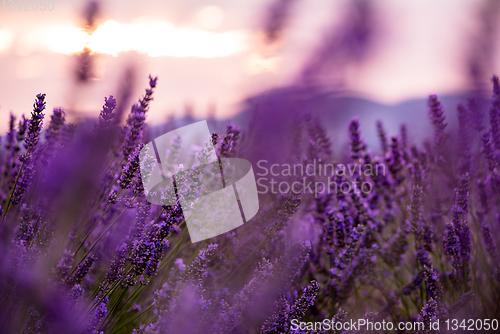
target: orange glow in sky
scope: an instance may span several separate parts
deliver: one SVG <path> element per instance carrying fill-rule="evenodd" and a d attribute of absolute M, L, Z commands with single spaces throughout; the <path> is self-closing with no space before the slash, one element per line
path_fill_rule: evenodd
<path fill-rule="evenodd" d="M 25 56 L 36 50 L 43 49 L 62 54 L 71 54 L 80 52 L 86 47 L 95 53 L 107 54 L 115 56 L 122 52 L 135 51 L 154 57 L 160 56 L 213 58 L 230 56 L 245 50 L 247 44 L 245 31 L 234 31 L 219 33 L 198 29 L 179 29 L 167 22 L 139 22 L 128 24 L 119 23 L 111 19 L 98 26 L 92 34 L 88 35 L 83 29 L 65 26 L 44 28 L 24 34 L 16 41 L 16 53 L 21 56 Z M 11 42 L 8 30 L 0 30 L 0 50 L 8 48 Z"/>
<path fill-rule="evenodd" d="M 102 1 L 102 10 L 97 19 L 98 23 L 90 36 L 84 28 L 85 20 L 81 14 L 87 0 L 56 1 L 54 11 L 0 11 L 0 116 L 7 120 L 10 109 L 19 114 L 31 110 L 33 97 L 42 90 L 50 97 L 47 108 L 68 105 L 73 90 L 68 84 L 74 74 L 76 55 L 86 48 L 96 55 L 93 59 L 94 74 L 87 97 L 74 109 L 95 111 L 101 108 L 103 95 L 115 93 L 122 79 L 124 67 L 134 64 L 139 82 L 135 94 L 140 94 L 148 74 L 158 75 L 160 79 L 151 117 L 163 122 L 165 113 L 183 114 L 187 102 L 192 102 L 195 116 L 201 117 L 215 104 L 216 117 L 230 117 L 241 110 L 241 101 L 269 90 L 294 84 L 311 55 L 324 41 L 326 36 L 341 23 L 348 0 L 329 1 L 321 0 L 299 0 L 280 41 L 269 50 L 262 42 L 264 14 L 272 0 L 251 0 L 200 2 L 191 1 L 175 2 L 156 0 L 141 6 L 134 2 L 111 0 Z M 466 90 L 468 85 L 464 62 L 470 40 L 476 33 L 478 6 L 486 0 L 423 0 L 415 1 L 386 0 L 376 3 L 378 41 L 365 63 L 341 69 L 345 80 L 342 90 L 382 103 L 393 104 L 410 99 L 426 97 L 430 93 L 449 94 Z M 496 57 L 491 73 L 500 73 L 500 58 Z"/>

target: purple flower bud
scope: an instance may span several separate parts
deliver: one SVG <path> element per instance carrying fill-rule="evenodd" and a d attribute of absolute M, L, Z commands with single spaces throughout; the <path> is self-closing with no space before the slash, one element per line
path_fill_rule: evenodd
<path fill-rule="evenodd" d="M 427 304 L 422 308 L 417 320 L 419 322 L 423 322 L 425 329 L 415 330 L 414 333 L 421 334 L 426 334 L 439 333 L 439 330 L 435 330 L 430 327 L 431 323 L 439 321 L 439 314 L 437 302 L 432 298 L 430 298 Z"/>
<path fill-rule="evenodd" d="M 27 150 L 28 150 L 36 146 L 39 140 L 39 137 L 43 122 L 44 115 L 43 112 L 45 109 L 46 102 L 45 101 L 45 94 L 37 94 L 35 102 L 33 106 L 32 118 L 28 122 L 28 131 L 27 135 L 25 139 L 25 146 Z"/>
<path fill-rule="evenodd" d="M 116 118 L 116 114 L 112 114 L 117 105 L 116 100 L 111 94 L 107 99 L 105 96 L 105 102 L 101 111 L 98 119 L 98 123 L 94 125 L 94 131 L 98 131 L 105 128 L 109 126 L 113 123 Z"/>
<path fill-rule="evenodd" d="M 157 83 L 158 77 L 153 78 L 150 74 L 149 76 L 149 84 L 151 88 L 155 88 Z"/>
<path fill-rule="evenodd" d="M 89 322 L 88 331 L 89 332 L 94 333 L 98 333 L 96 330 L 98 327 L 101 321 L 106 317 L 107 313 L 107 305 L 109 301 L 109 297 L 106 297 L 102 299 L 98 297 L 96 297 L 96 302 L 98 302 L 98 304 L 95 308 Z"/>
<path fill-rule="evenodd" d="M 377 127 L 377 132 L 379 139 L 383 155 L 384 154 L 386 153 L 388 149 L 387 136 L 385 129 L 384 129 L 382 121 L 378 120 L 377 121 L 376 125 Z"/>
<path fill-rule="evenodd" d="M 86 257 L 84 261 L 78 265 L 78 266 L 73 274 L 69 277 L 68 277 L 66 281 L 67 285 L 71 287 L 77 284 L 80 284 L 88 273 L 89 271 L 96 259 L 95 256 L 91 255 L 87 257 Z"/>
<path fill-rule="evenodd" d="M 427 285 L 428 292 L 430 297 L 433 299 L 437 301 L 441 300 L 443 296 L 443 289 L 439 281 L 439 277 L 437 272 L 431 265 L 427 266 L 426 264 L 424 271 L 424 274 Z"/>
<path fill-rule="evenodd" d="M 441 103 L 438 99 L 437 95 L 430 95 L 428 101 L 429 115 L 432 123 L 434 127 L 434 136 L 435 148 L 442 149 L 448 135 L 444 132 L 447 125 L 445 122 L 445 112 L 444 108 Z"/>
<path fill-rule="evenodd" d="M 351 158 L 356 160 L 357 159 L 361 159 L 365 154 L 366 147 L 360 130 L 359 117 L 354 117 L 350 123 L 349 127 L 349 131 L 351 143 Z"/>
<path fill-rule="evenodd" d="M 491 257 L 494 263 L 497 263 L 498 250 L 494 239 L 491 231 L 491 227 L 487 224 L 483 222 L 481 225 L 483 241 L 485 249 Z"/>
<path fill-rule="evenodd" d="M 122 148 L 123 157 L 127 157 L 134 152 L 135 149 L 142 139 L 143 135 L 146 114 L 149 108 L 149 104 L 152 99 L 153 89 L 156 87 L 157 77 L 153 79 L 150 74 L 149 81 L 150 89 L 147 89 L 145 96 L 140 99 L 138 103 L 134 104 L 126 122 L 125 129 L 125 135 L 124 142 Z"/>
<path fill-rule="evenodd" d="M 121 174 L 117 182 L 122 189 L 130 188 L 132 182 L 134 177 L 140 177 L 140 173 L 139 169 L 140 165 L 139 157 L 141 149 L 144 147 L 144 144 L 140 144 L 134 150 L 133 154 L 129 155 L 127 164 L 123 168 Z"/>
<path fill-rule="evenodd" d="M 498 150 L 500 150 L 500 108 L 499 79 L 497 76 L 493 76 L 492 80 L 493 84 L 493 96 L 492 103 L 490 109 L 490 118 L 491 134 L 494 146 Z"/>

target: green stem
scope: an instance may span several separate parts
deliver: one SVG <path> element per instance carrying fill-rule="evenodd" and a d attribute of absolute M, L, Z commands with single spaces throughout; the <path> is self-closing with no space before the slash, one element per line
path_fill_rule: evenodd
<path fill-rule="evenodd" d="M 110 202 L 104 211 L 94 224 L 91 229 L 87 234 L 75 252 L 76 253 L 72 256 L 74 257 L 83 246 L 85 242 L 97 226 L 99 222 L 109 209 L 111 207 L 112 203 L 111 204 Z M 123 190 L 124 189 L 120 189 L 119 193 L 117 194 L 117 198 L 118 198 Z"/>
<path fill-rule="evenodd" d="M 112 334 L 119 332 L 121 329 L 125 327 L 139 317 L 145 313 L 154 306 L 152 305 L 151 305 L 143 311 L 134 317 L 132 318 L 123 325 L 114 331 Z"/>
<path fill-rule="evenodd" d="M 95 242 L 92 246 L 82 258 L 77 265 L 76 265 L 68 276 L 69 278 L 74 272 L 80 263 L 81 264 L 100 241 L 118 221 L 121 217 L 128 209 L 128 207 L 127 206 L 120 214 L 110 225 L 100 236 Z M 131 200 L 134 201 L 136 197 L 136 196 Z M 95 225 L 94 228 L 97 224 L 97 221 Z M 103 217 L 101 215 L 101 217 L 99 219 Z M 88 238 L 88 237 L 89 236 L 85 237 Z M 76 256 L 76 251 L 75 254 Z"/>
<path fill-rule="evenodd" d="M 12 188 L 11 192 L 7 201 L 6 202 L 6 203 L 2 209 L 3 213 L 2 220 L 3 221 L 8 211 L 11 201 L 13 194 L 14 193 L 21 175 L 24 167 L 25 162 L 23 161 L 20 168 L 19 172 L 16 178 L 16 180 Z M 26 152 L 26 155 L 27 157 L 31 148 L 31 147 L 29 147 Z"/>

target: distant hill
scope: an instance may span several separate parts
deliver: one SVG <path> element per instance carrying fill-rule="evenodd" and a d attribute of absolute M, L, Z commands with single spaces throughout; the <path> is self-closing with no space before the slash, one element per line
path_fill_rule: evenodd
<path fill-rule="evenodd" d="M 406 124 L 410 141 L 419 142 L 432 135 L 433 131 L 428 115 L 427 98 L 410 100 L 394 105 L 386 105 L 373 102 L 362 98 L 345 96 L 332 92 L 314 92 L 295 87 L 288 87 L 269 91 L 249 98 L 243 103 L 241 112 L 229 119 L 217 120 L 208 120 L 211 130 L 225 131 L 226 122 L 233 122 L 242 127 L 255 136 L 253 143 L 256 155 L 261 159 L 282 160 L 284 154 L 288 152 L 290 139 L 290 126 L 295 122 L 300 122 L 306 114 L 310 114 L 314 117 L 318 117 L 330 136 L 334 153 L 338 153 L 348 142 L 347 128 L 350 121 L 354 116 L 359 116 L 362 131 L 366 141 L 373 151 L 379 151 L 379 144 L 376 132 L 376 121 L 381 120 L 389 135 L 397 135 L 401 124 Z M 452 135 L 452 140 L 455 135 L 457 124 L 456 106 L 460 102 L 466 104 L 469 93 L 438 96 L 445 108 L 448 125 L 447 129 Z M 182 118 L 159 127 L 151 128 L 151 136 L 155 137 L 172 129 L 197 121 L 198 120 Z"/>

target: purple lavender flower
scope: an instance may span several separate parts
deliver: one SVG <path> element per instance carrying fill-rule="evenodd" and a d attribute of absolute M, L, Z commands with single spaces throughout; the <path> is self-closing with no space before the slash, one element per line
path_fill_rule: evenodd
<path fill-rule="evenodd" d="M 127 164 L 123 168 L 121 174 L 117 182 L 123 190 L 129 188 L 132 183 L 134 177 L 139 177 L 139 170 L 140 164 L 139 157 L 141 149 L 144 147 L 144 144 L 141 144 L 135 148 L 133 154 L 129 155 Z"/>
<path fill-rule="evenodd" d="M 16 119 L 12 112 L 10 113 L 9 130 L 7 134 L 7 141 L 5 145 L 7 150 L 11 150 L 14 148 L 16 137 L 15 121 Z"/>
<path fill-rule="evenodd" d="M 473 98 L 469 98 L 467 102 L 467 107 L 469 114 L 469 118 L 472 123 L 473 127 L 476 131 L 480 133 L 484 130 L 484 126 L 483 124 L 484 120 L 484 116 L 485 116 L 480 104 L 477 99 Z"/>
<path fill-rule="evenodd" d="M 321 124 L 320 120 L 316 117 L 312 118 L 308 122 L 308 126 L 307 128 L 309 136 L 309 142 L 308 155 L 311 159 L 311 157 L 323 159 L 327 159 L 331 157 L 332 150 L 331 147 L 331 143 L 327 133 L 324 128 Z"/>
<path fill-rule="evenodd" d="M 66 282 L 69 287 L 73 287 L 75 285 L 80 284 L 87 275 L 96 259 L 96 257 L 92 255 L 91 255 L 87 257 L 86 257 L 84 261 L 79 265 L 78 266 L 75 271 L 71 276 L 67 278 Z"/>
<path fill-rule="evenodd" d="M 94 131 L 99 131 L 108 127 L 112 124 L 115 123 L 116 115 L 117 114 L 113 114 L 113 112 L 116 107 L 116 100 L 111 94 L 107 99 L 105 96 L 105 102 L 101 111 L 98 119 L 98 123 L 94 125 Z"/>
<path fill-rule="evenodd" d="M 395 266 L 399 266 L 401 263 L 404 255 L 408 249 L 408 237 L 410 230 L 410 223 L 406 221 L 406 224 L 402 227 L 398 227 L 396 233 L 388 243 L 384 244 L 385 248 L 385 251 L 382 256 L 385 261 L 389 264 Z"/>
<path fill-rule="evenodd" d="M 28 122 L 28 130 L 27 135 L 25 139 L 25 146 L 28 151 L 38 144 L 40 133 L 42 127 L 44 116 L 43 112 L 45 109 L 46 102 L 45 101 L 45 94 L 37 94 L 35 102 L 33 106 L 33 110 L 31 118 Z"/>
<path fill-rule="evenodd" d="M 9 174 L 14 166 L 15 162 L 14 158 L 17 152 L 20 149 L 18 145 L 16 145 L 16 134 L 17 134 L 15 126 L 15 116 L 10 112 L 9 130 L 6 137 L 6 141 L 5 146 L 7 153 L 4 163 L 2 167 L 2 173 L 5 181 L 7 179 Z"/>
<path fill-rule="evenodd" d="M 107 305 L 109 301 L 109 297 L 106 297 L 102 299 L 96 299 L 96 302 L 99 302 L 94 310 L 89 322 L 88 329 L 89 332 L 96 333 L 100 333 L 96 331 L 96 330 L 103 319 L 106 317 L 107 313 Z M 104 332 L 99 332 L 102 333 Z"/>
<path fill-rule="evenodd" d="M 33 169 L 34 166 L 33 155 L 39 140 L 40 132 L 42 127 L 44 115 L 43 111 L 45 108 L 45 94 L 37 94 L 33 109 L 32 116 L 28 123 L 28 131 L 25 140 L 25 145 L 26 151 L 20 158 L 22 165 L 18 175 L 16 184 L 9 201 L 14 204 L 18 204 L 23 199 L 29 185 L 32 176 L 34 172 Z M 7 208 L 8 210 L 8 203 Z"/>
<path fill-rule="evenodd" d="M 71 252 L 66 249 L 63 252 L 62 256 L 58 264 L 52 271 L 55 276 L 58 280 L 59 281 L 63 282 L 67 277 L 69 273 L 71 268 L 71 264 L 73 260 L 74 253 Z"/>
<path fill-rule="evenodd" d="M 343 270 L 349 267 L 354 259 L 356 254 L 356 250 L 358 249 L 359 245 L 362 241 L 362 237 L 365 230 L 366 229 L 364 225 L 360 225 L 353 228 L 349 238 L 350 239 L 346 248 L 341 250 L 335 258 L 333 263 L 335 268 L 330 269 L 330 273 L 331 273 L 333 277 L 338 277 L 338 270 Z"/>
<path fill-rule="evenodd" d="M 486 250 L 492 259 L 494 263 L 497 263 L 498 250 L 492 234 L 491 227 L 487 224 L 483 222 L 481 225 L 482 231 L 482 235 L 484 246 Z"/>
<path fill-rule="evenodd" d="M 23 114 L 20 119 L 18 125 L 17 137 L 17 141 L 20 142 L 24 140 L 24 136 L 26 132 L 28 123 L 28 119 L 25 118 L 24 114 Z"/>
<path fill-rule="evenodd" d="M 132 242 L 131 250 L 127 260 L 131 263 L 130 273 L 125 278 L 127 285 L 134 285 L 138 282 L 142 282 L 142 278 L 138 277 L 144 274 L 148 276 L 152 276 L 156 274 L 159 268 L 159 263 L 165 249 L 169 247 L 169 241 L 165 238 L 170 234 L 172 227 L 172 222 L 158 221 L 160 222 L 152 221 L 145 225 L 142 233 L 140 237 Z"/>
<path fill-rule="evenodd" d="M 32 334 L 34 334 L 46 332 L 47 328 L 47 322 L 41 314 L 32 306 L 27 309 L 28 315 L 25 321 L 24 329 L 23 333 Z"/>
<path fill-rule="evenodd" d="M 425 274 L 423 270 L 422 270 L 418 272 L 416 276 L 413 277 L 412 281 L 403 288 L 402 292 L 406 295 L 410 295 L 411 292 L 418 288 L 421 284 L 425 277 Z"/>
<path fill-rule="evenodd" d="M 289 325 L 289 319 L 290 305 L 287 299 L 283 295 L 279 300 L 275 301 L 274 308 L 274 313 L 270 317 L 266 319 L 261 328 L 261 333 L 274 333 L 287 332 Z"/>
<path fill-rule="evenodd" d="M 335 208 L 326 213 L 329 219 L 329 224 L 325 224 L 326 229 L 327 227 L 327 232 L 330 237 L 331 242 L 330 243 L 331 246 L 330 253 L 334 252 L 333 245 L 338 249 L 341 249 L 345 247 L 347 239 L 347 237 L 350 232 L 352 224 L 352 220 L 351 215 L 345 214 L 345 210 L 339 210 Z M 339 207 L 343 208 L 346 206 L 345 202 L 339 200 Z"/>
<path fill-rule="evenodd" d="M 498 76 L 493 76 L 492 80 L 493 84 L 493 97 L 492 104 L 490 108 L 490 122 L 492 139 L 495 147 L 498 150 L 500 150 L 500 89 L 500 85 Z"/>
<path fill-rule="evenodd" d="M 424 274 L 425 280 L 427 284 L 427 287 L 430 298 L 431 298 L 437 301 L 441 300 L 443 296 L 443 288 L 440 283 L 439 281 L 439 277 L 437 272 L 431 265 L 427 266 L 427 264 L 424 269 Z"/>
<path fill-rule="evenodd" d="M 408 132 L 406 124 L 401 124 L 400 129 L 401 146 L 404 152 L 406 150 L 408 146 Z"/>
<path fill-rule="evenodd" d="M 485 158 L 490 173 L 496 174 L 497 173 L 496 169 L 498 164 L 495 153 L 495 151 L 492 144 L 490 132 L 486 132 L 488 133 L 483 134 L 481 138 L 482 144 L 482 152 Z"/>
<path fill-rule="evenodd" d="M 74 303 L 75 307 L 76 309 L 78 305 L 78 300 L 83 296 L 85 291 L 84 290 L 80 285 L 81 284 L 77 284 L 73 286 L 70 291 L 67 295 L 67 298 Z"/>
<path fill-rule="evenodd" d="M 459 104 L 457 107 L 459 127 L 458 132 L 458 144 L 460 157 L 459 168 L 459 173 L 463 174 L 470 171 L 471 158 L 470 153 L 470 143 L 472 139 L 470 128 L 470 122 L 469 115 L 467 111 L 463 105 Z"/>
<path fill-rule="evenodd" d="M 434 139 L 435 147 L 439 149 L 443 149 L 443 145 L 444 145 L 446 141 L 448 136 L 445 130 L 447 125 L 445 122 L 445 112 L 444 108 L 441 103 L 438 99 L 437 95 L 430 95 L 428 100 L 429 114 L 432 123 L 434 127 Z"/>
<path fill-rule="evenodd" d="M 33 168 L 34 168 L 33 164 L 33 160 L 32 155 L 34 154 L 28 152 L 20 157 L 20 159 L 23 164 L 19 173 L 17 180 L 17 184 L 16 184 L 10 200 L 11 204 L 19 204 L 23 200 L 27 190 L 30 184 L 31 179 L 34 173 Z"/>
<path fill-rule="evenodd" d="M 157 82 L 157 77 L 153 78 L 150 74 L 149 81 L 150 88 L 146 89 L 146 94 L 140 99 L 138 103 L 133 105 L 125 126 L 125 136 L 122 148 L 123 157 L 127 157 L 132 154 L 142 138 L 144 127 L 146 114 L 149 109 L 149 104 L 152 99 L 153 90 L 156 86 Z"/>
<path fill-rule="evenodd" d="M 455 315 L 465 307 L 469 302 L 473 300 L 475 296 L 474 292 L 470 291 L 463 294 L 462 295 L 457 302 L 454 303 L 445 309 L 448 316 L 452 316 Z"/>
<path fill-rule="evenodd" d="M 477 181 L 477 187 L 479 203 L 480 205 L 478 209 L 477 207 L 477 213 L 480 220 L 483 221 L 484 217 L 487 213 L 489 209 L 489 201 L 485 182 L 481 179 Z"/>
<path fill-rule="evenodd" d="M 377 132 L 379 139 L 383 155 L 384 154 L 386 153 L 388 149 L 387 136 L 386 132 L 383 126 L 383 123 L 379 120 L 378 119 L 376 124 L 377 128 Z"/>
<path fill-rule="evenodd" d="M 76 130 L 76 125 L 74 124 L 64 124 L 63 128 L 61 130 L 60 137 L 60 141 L 59 141 L 62 148 L 70 147 L 73 142 L 74 142 Z"/>
<path fill-rule="evenodd" d="M 351 141 L 351 158 L 355 160 L 363 158 L 365 154 L 366 146 L 364 143 L 363 138 L 361 134 L 359 122 L 359 117 L 355 117 L 350 123 L 349 128 L 350 137 Z"/>
<path fill-rule="evenodd" d="M 451 221 L 446 223 L 446 227 L 443 239 L 444 248 L 447 255 L 449 255 L 453 261 L 457 262 L 459 258 L 460 246 L 460 242 L 457 229 Z"/>
<path fill-rule="evenodd" d="M 446 254 L 448 254 L 451 258 L 456 275 L 461 278 L 467 280 L 469 269 L 469 262 L 472 249 L 471 236 L 471 231 L 466 219 L 469 208 L 469 175 L 465 174 L 460 180 L 459 186 L 455 191 L 455 203 L 452 209 L 452 217 L 450 222 L 446 224 L 446 228 L 443 240 Z"/>
<path fill-rule="evenodd" d="M 62 108 L 54 108 L 50 123 L 45 135 L 46 140 L 50 142 L 53 142 L 58 140 L 60 132 L 62 129 L 64 125 L 65 121 L 65 113 Z"/>
<path fill-rule="evenodd" d="M 404 167 L 405 162 L 404 161 L 400 143 L 399 142 L 398 137 L 391 137 L 390 150 L 386 155 L 386 162 L 396 185 L 398 185 L 403 181 L 404 176 L 402 172 Z"/>
<path fill-rule="evenodd" d="M 428 255 L 432 250 L 432 230 L 425 219 L 423 214 L 422 193 L 422 179 L 420 166 L 418 165 L 414 167 L 413 173 L 413 188 L 411 200 L 408 210 L 410 214 L 411 230 L 415 237 L 415 247 L 416 251 L 415 256 L 419 264 L 423 266 L 428 265 Z"/>
<path fill-rule="evenodd" d="M 227 132 L 220 141 L 218 151 L 218 156 L 222 158 L 223 157 L 230 157 L 234 156 L 235 152 L 235 147 L 239 138 L 239 135 L 241 131 L 240 127 L 232 123 L 228 123 L 226 127 L 227 128 Z"/>
<path fill-rule="evenodd" d="M 425 327 L 423 330 L 415 330 L 414 333 L 421 334 L 426 334 L 437 333 L 441 332 L 430 327 L 430 324 L 439 321 L 440 316 L 437 303 L 433 298 L 430 298 L 427 304 L 422 308 L 417 320 L 419 322 L 423 322 Z"/>
<path fill-rule="evenodd" d="M 59 142 L 62 133 L 64 128 L 65 122 L 65 113 L 62 108 L 54 108 L 50 123 L 45 135 L 46 140 L 37 152 L 35 159 L 40 161 L 40 163 L 46 166 L 50 164 L 53 156 L 61 146 Z"/>
<path fill-rule="evenodd" d="M 186 269 L 183 275 L 183 280 L 186 281 L 190 280 L 195 281 L 198 286 L 201 286 L 206 274 L 208 264 L 212 257 L 214 256 L 218 246 L 217 244 L 210 244 L 205 251 L 205 249 L 200 250 L 198 255 L 193 262 Z"/>
<path fill-rule="evenodd" d="M 131 114 L 130 114 L 125 127 L 125 138 L 122 150 L 124 157 L 128 157 L 131 153 L 132 154 L 141 140 L 143 135 L 143 129 L 145 122 L 145 114 L 140 108 L 138 104 L 134 104 L 132 108 Z"/>
<path fill-rule="evenodd" d="M 314 300 L 315 300 L 320 287 L 319 283 L 313 280 L 307 287 L 303 289 L 303 294 L 292 303 L 290 304 L 283 296 L 276 304 L 276 312 L 264 322 L 261 328 L 261 333 L 285 333 L 289 332 L 292 320 L 300 320 L 303 318 L 310 306 L 314 305 Z"/>
<path fill-rule="evenodd" d="M 305 314 L 309 306 L 314 305 L 314 301 L 316 297 L 320 287 L 319 282 L 318 284 L 315 280 L 311 281 L 309 286 L 305 287 L 303 291 L 303 295 L 297 300 L 295 302 L 291 307 L 290 314 L 291 319 L 301 319 Z"/>
<path fill-rule="evenodd" d="M 108 286 L 123 279 L 125 274 L 124 266 L 125 266 L 129 248 L 126 242 L 122 242 L 116 247 L 115 251 L 115 255 L 109 266 L 109 267 L 106 273 L 104 282 L 100 288 L 103 293 L 107 292 L 107 286 Z"/>

